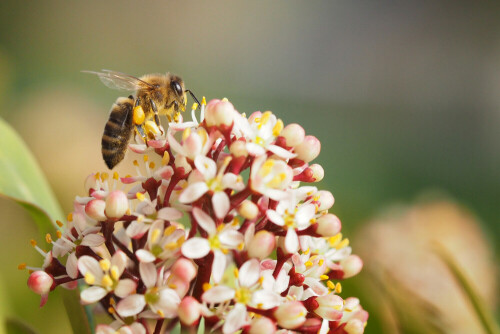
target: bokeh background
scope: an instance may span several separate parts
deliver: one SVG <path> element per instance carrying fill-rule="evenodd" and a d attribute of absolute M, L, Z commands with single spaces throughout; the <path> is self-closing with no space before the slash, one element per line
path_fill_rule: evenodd
<path fill-rule="evenodd" d="M 123 93 L 107 89 L 95 76 L 79 73 L 83 70 L 113 69 L 139 76 L 146 73 L 170 71 L 179 74 L 199 97 L 229 98 L 240 112 L 271 110 L 287 123 L 297 122 L 322 141 L 322 153 L 316 161 L 324 166 L 326 176 L 320 186 L 332 191 L 337 200 L 333 210 L 343 221 L 344 232 L 354 243 L 354 251 L 365 258 L 365 272 L 344 285 L 343 296 L 356 295 L 371 313 L 366 333 L 411 332 L 387 301 L 390 295 L 423 294 L 404 307 L 414 310 L 412 317 L 442 314 L 452 304 L 461 303 L 463 310 L 437 320 L 450 325 L 464 317 L 477 322 L 460 289 L 450 290 L 449 304 L 417 308 L 416 303 L 433 304 L 444 298 L 431 288 L 453 286 L 453 280 L 442 267 L 435 270 L 419 254 L 424 253 L 429 240 L 445 240 L 466 269 L 491 308 L 496 306 L 500 200 L 500 4 L 460 1 L 447 2 L 255 1 L 71 1 L 55 0 L 37 1 L 1 0 L 0 9 L 0 114 L 22 135 L 43 168 L 65 212 L 70 212 L 74 195 L 82 195 L 84 178 L 91 172 L 106 170 L 100 155 L 100 139 L 112 102 Z M 39 266 L 41 259 L 29 245 L 29 239 L 39 235 L 27 215 L 11 202 L 0 200 L 0 259 L 1 301 L 7 313 L 24 320 L 41 333 L 68 333 L 68 322 L 56 296 L 42 310 L 38 309 L 39 297 L 26 289 L 26 273 L 15 270 L 20 261 Z M 393 280 L 406 287 L 395 292 L 385 291 L 383 281 L 394 287 Z M 405 265 L 422 270 L 401 270 Z"/>

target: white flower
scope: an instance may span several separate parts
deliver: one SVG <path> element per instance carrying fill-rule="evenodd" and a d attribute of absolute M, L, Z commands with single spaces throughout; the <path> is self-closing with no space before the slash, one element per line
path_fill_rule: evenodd
<path fill-rule="evenodd" d="M 136 255 L 141 262 L 154 262 L 156 259 L 165 260 L 172 258 L 179 253 L 181 246 L 185 239 L 185 230 L 174 225 L 171 225 L 165 229 L 165 222 L 162 220 L 156 220 L 151 226 L 148 232 L 147 242 L 142 249 L 137 250 Z"/>
<path fill-rule="evenodd" d="M 280 200 L 284 199 L 288 196 L 285 190 L 291 184 L 293 177 L 293 172 L 290 166 L 285 162 L 281 160 L 269 159 L 268 160 L 265 155 L 255 158 L 251 168 L 250 181 L 252 190 L 274 200 Z"/>
<path fill-rule="evenodd" d="M 180 144 L 174 137 L 175 131 L 170 126 L 167 133 L 167 139 L 170 146 L 174 151 L 181 155 L 194 161 L 197 156 L 205 156 L 211 148 L 214 141 L 214 137 L 208 135 L 208 134 L 204 128 L 200 127 L 193 129 L 189 127 L 184 129 L 182 136 L 182 140 Z"/>

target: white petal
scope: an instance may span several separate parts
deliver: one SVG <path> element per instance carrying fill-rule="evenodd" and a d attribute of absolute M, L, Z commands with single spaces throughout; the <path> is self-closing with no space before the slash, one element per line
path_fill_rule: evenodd
<path fill-rule="evenodd" d="M 218 219 L 223 219 L 226 215 L 228 212 L 230 208 L 230 201 L 228 196 L 225 192 L 221 191 L 219 191 L 214 193 L 212 197 L 212 203 L 215 214 Z"/>
<path fill-rule="evenodd" d="M 239 246 L 244 240 L 244 238 L 242 234 L 236 230 L 227 228 L 219 234 L 219 239 L 222 244 L 230 248 L 235 248 Z"/>
<path fill-rule="evenodd" d="M 150 226 L 143 223 L 144 222 L 132 221 L 132 223 L 127 227 L 126 232 L 127 236 L 128 236 L 133 239 L 140 239 L 148 230 Z"/>
<path fill-rule="evenodd" d="M 202 296 L 202 301 L 211 304 L 221 303 L 225 301 L 229 301 L 233 299 L 235 295 L 235 290 L 225 286 L 221 285 L 212 288 L 206 291 Z"/>
<path fill-rule="evenodd" d="M 93 286 L 91 287 L 86 289 L 81 292 L 80 297 L 83 303 L 85 304 L 89 304 L 94 303 L 100 300 L 105 296 L 106 296 L 108 292 L 103 288 L 99 286 Z"/>
<path fill-rule="evenodd" d="M 211 236 L 216 234 L 216 227 L 215 223 L 211 217 L 209 215 L 199 208 L 195 207 L 192 212 L 194 217 L 199 225 Z"/>
<path fill-rule="evenodd" d="M 102 279 L 103 273 L 101 268 L 97 260 L 92 257 L 85 255 L 81 256 L 78 260 L 78 268 L 80 272 L 84 277 L 87 272 L 88 272 L 94 276 L 96 282 L 100 282 Z"/>
<path fill-rule="evenodd" d="M 224 189 L 228 188 L 233 189 L 238 191 L 243 190 L 245 186 L 243 182 L 241 180 L 239 181 L 238 175 L 237 175 L 233 173 L 226 173 L 222 178 L 222 186 Z"/>
<path fill-rule="evenodd" d="M 123 298 L 129 295 L 134 292 L 137 286 L 137 285 L 133 280 L 129 279 L 123 279 L 118 282 L 118 283 L 115 289 L 114 288 L 114 292 L 118 297 Z"/>
<path fill-rule="evenodd" d="M 291 228 L 289 228 L 286 235 L 285 240 L 285 248 L 288 253 L 295 253 L 299 248 L 298 237 L 295 231 L 295 229 Z"/>
<path fill-rule="evenodd" d="M 252 259 L 247 261 L 243 264 L 239 270 L 238 281 L 239 279 L 240 286 L 249 287 L 253 286 L 258 281 L 260 274 L 260 265 L 259 261 L 255 259 Z"/>
<path fill-rule="evenodd" d="M 189 258 L 194 259 L 202 258 L 207 255 L 210 251 L 210 246 L 208 240 L 203 238 L 195 237 L 190 239 L 189 239 L 183 243 L 181 250 L 183 255 Z"/>
<path fill-rule="evenodd" d="M 70 277 L 74 279 L 77 277 L 78 277 L 78 262 L 75 251 L 69 255 L 69 256 L 66 263 L 66 270 L 69 276 Z"/>
<path fill-rule="evenodd" d="M 179 202 L 184 203 L 191 203 L 197 200 L 202 196 L 209 190 L 208 187 L 205 182 L 197 182 L 190 185 L 183 191 L 179 197 Z"/>
<path fill-rule="evenodd" d="M 127 317 L 135 315 L 141 312 L 144 308 L 146 304 L 145 300 L 144 295 L 139 294 L 135 294 L 127 297 L 119 302 L 116 309 L 119 315 L 123 317 Z"/>
<path fill-rule="evenodd" d="M 245 245 L 248 245 L 253 238 L 255 234 L 255 224 L 253 223 L 251 223 L 247 228 L 244 235 L 244 239 Z"/>
<path fill-rule="evenodd" d="M 158 211 L 157 216 L 158 219 L 162 219 L 168 221 L 176 221 L 182 218 L 183 214 L 182 212 L 174 208 L 170 207 L 164 207 Z"/>
<path fill-rule="evenodd" d="M 321 296 L 327 294 L 328 292 L 328 288 L 323 284 L 319 281 L 319 279 L 311 277 L 305 277 L 304 284 L 304 285 L 308 285 L 315 295 Z"/>
<path fill-rule="evenodd" d="M 315 213 L 315 205 L 311 204 L 306 204 L 301 206 L 300 206 L 296 214 L 295 213 L 295 218 L 298 226 L 300 227 L 305 225 L 308 226 L 310 225 L 310 220 L 314 217 Z"/>
<path fill-rule="evenodd" d="M 267 210 L 266 213 L 267 218 L 272 222 L 277 225 L 280 226 L 284 226 L 285 223 L 283 217 L 275 211 L 273 210 Z"/>
<path fill-rule="evenodd" d="M 128 327 L 132 330 L 132 334 L 146 334 L 146 331 L 143 325 L 139 323 L 136 322 L 132 324 Z"/>
<path fill-rule="evenodd" d="M 252 295 L 252 304 L 255 305 L 259 305 L 259 308 L 265 309 L 269 309 L 280 305 L 283 301 L 285 299 L 275 292 L 263 290 L 256 290 Z"/>
<path fill-rule="evenodd" d="M 214 258 L 212 266 L 212 277 L 215 283 L 219 283 L 221 280 L 225 270 L 226 266 L 226 255 L 221 252 L 221 251 L 217 250 L 215 251 L 214 252 Z"/>
<path fill-rule="evenodd" d="M 162 311 L 167 318 L 172 318 L 176 316 L 178 307 L 181 301 L 179 297 L 175 291 L 171 289 L 162 289 L 159 294 L 159 300 L 154 306 Z"/>
<path fill-rule="evenodd" d="M 204 156 L 199 155 L 198 154 L 194 160 L 194 163 L 197 170 L 201 172 L 205 178 L 205 180 L 207 180 L 215 177 L 217 171 L 217 167 L 215 161 Z"/>
<path fill-rule="evenodd" d="M 284 159 L 290 159 L 295 157 L 297 155 L 283 148 L 276 145 L 268 145 L 267 148 L 267 150 Z"/>
<path fill-rule="evenodd" d="M 152 263 L 145 263 L 141 262 L 139 265 L 139 270 L 141 278 L 147 288 L 151 288 L 155 286 L 156 285 L 157 275 L 156 266 Z"/>
<path fill-rule="evenodd" d="M 102 235 L 98 234 L 87 234 L 83 239 L 81 244 L 82 246 L 97 247 L 103 244 L 105 240 L 105 239 Z"/>
<path fill-rule="evenodd" d="M 248 323 L 246 306 L 240 303 L 237 303 L 227 316 L 223 328 L 223 334 L 231 334 L 236 332 L 243 326 Z"/>
<path fill-rule="evenodd" d="M 257 144 L 253 143 L 247 143 L 246 146 L 246 148 L 249 154 L 253 156 L 263 156 L 266 152 L 266 150 L 262 147 Z"/>
<path fill-rule="evenodd" d="M 111 267 L 116 266 L 118 270 L 118 276 L 121 276 L 125 268 L 127 263 L 127 259 L 128 259 L 124 252 L 119 250 L 115 252 L 111 259 Z"/>
<path fill-rule="evenodd" d="M 156 260 L 156 257 L 150 252 L 146 250 L 142 249 L 138 250 L 137 250 L 135 254 L 139 261 L 147 263 L 152 262 Z"/>
<path fill-rule="evenodd" d="M 177 141 L 174 137 L 169 129 L 168 133 L 167 134 L 167 139 L 172 149 L 178 153 L 185 156 L 187 153 L 184 149 Z"/>

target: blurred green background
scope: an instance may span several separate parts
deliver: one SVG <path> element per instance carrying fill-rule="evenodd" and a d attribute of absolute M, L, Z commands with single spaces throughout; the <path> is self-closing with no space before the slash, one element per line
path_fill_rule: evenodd
<path fill-rule="evenodd" d="M 182 76 L 188 88 L 206 99 L 228 97 L 240 112 L 271 110 L 286 123 L 297 122 L 322 141 L 322 152 L 317 161 L 325 168 L 325 178 L 321 186 L 332 191 L 337 200 L 333 210 L 342 220 L 345 234 L 353 240 L 369 219 L 392 203 L 410 203 L 430 190 L 437 190 L 456 200 L 475 214 L 485 243 L 499 245 L 500 160 L 500 3 L 458 2 L 417 2 L 263 1 L 242 2 L 224 1 L 64 1 L 60 0 L 30 1 L 2 0 L 0 6 L 0 115 L 19 131 L 39 161 L 66 212 L 71 210 L 74 196 L 83 194 L 83 180 L 89 173 L 106 169 L 100 155 L 100 140 L 110 106 L 118 96 L 127 94 L 105 88 L 96 77 L 79 73 L 83 70 L 111 69 L 139 76 L 146 73 L 171 71 Z M 0 311 L 23 318 L 41 333 L 67 333 L 68 323 L 55 297 L 40 311 L 37 306 L 40 299 L 25 287 L 26 273 L 14 269 L 21 261 L 39 267 L 41 259 L 29 245 L 28 239 L 39 236 L 25 213 L 10 202 L 0 199 L 1 299 Z M 363 304 L 362 278 L 344 286 L 344 295 L 359 295 Z M 383 332 L 376 307 L 372 307 L 367 333 Z M 492 257 L 499 258 L 497 245 Z"/>

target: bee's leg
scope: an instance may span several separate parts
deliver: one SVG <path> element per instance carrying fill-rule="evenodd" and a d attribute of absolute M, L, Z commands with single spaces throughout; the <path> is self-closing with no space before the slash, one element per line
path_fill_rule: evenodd
<path fill-rule="evenodd" d="M 145 133 L 142 125 L 135 125 L 136 130 L 142 138 L 143 140 L 146 144 L 147 146 L 147 137 Z"/>
<path fill-rule="evenodd" d="M 163 131 L 162 131 L 160 126 L 161 125 L 160 122 L 159 116 L 158 109 L 155 103 L 151 98 L 150 101 L 154 114 L 154 120 L 156 124 L 160 129 L 162 132 L 162 136 L 163 135 Z"/>
<path fill-rule="evenodd" d="M 135 102 L 134 108 L 133 111 L 133 120 L 137 131 L 142 138 L 143 140 L 146 144 L 147 146 L 147 138 L 144 132 L 143 125 L 145 118 L 144 112 L 140 104 L 141 104 L 141 99 L 138 97 Z"/>

